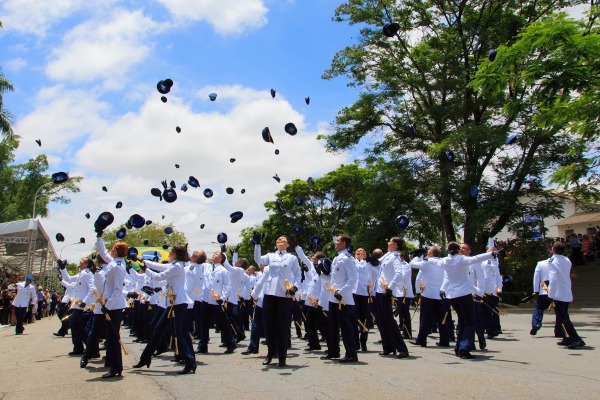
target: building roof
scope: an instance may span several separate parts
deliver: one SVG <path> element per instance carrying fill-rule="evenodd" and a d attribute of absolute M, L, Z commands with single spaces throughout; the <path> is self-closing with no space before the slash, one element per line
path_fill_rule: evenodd
<path fill-rule="evenodd" d="M 556 222 L 553 226 L 561 226 L 579 224 L 587 224 L 600 225 L 600 212 L 589 212 L 587 213 L 576 213 L 568 217 L 562 219 Z"/>
<path fill-rule="evenodd" d="M 57 259 L 54 249 L 47 234 L 39 221 L 32 219 L 22 220 L 0 223 L 0 262 L 10 270 L 16 273 L 23 274 L 27 273 L 34 274 L 38 274 L 45 270 Z"/>

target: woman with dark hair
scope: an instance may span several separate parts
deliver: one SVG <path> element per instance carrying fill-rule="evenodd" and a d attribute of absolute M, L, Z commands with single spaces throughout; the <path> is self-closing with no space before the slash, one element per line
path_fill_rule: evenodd
<path fill-rule="evenodd" d="M 289 246 L 289 238 L 284 235 L 277 238 L 276 243 L 277 250 L 262 257 L 260 243 L 263 236 L 256 231 L 252 237 L 255 244 L 254 256 L 255 262 L 269 267 L 264 270 L 265 277 L 263 279 L 265 283 L 263 290 L 264 294 L 262 312 L 265 334 L 267 341 L 268 353 L 262 365 L 269 365 L 276 353 L 278 357 L 278 367 L 286 367 L 287 348 L 290 332 L 290 321 L 292 310 L 292 297 L 296 292 L 301 280 L 301 271 L 297 257 L 286 252 Z"/>
<path fill-rule="evenodd" d="M 455 242 L 448 243 L 448 256 L 440 261 L 439 266 L 445 270 L 446 274 L 440 293 L 441 298 L 447 297 L 458 316 L 458 328 L 455 352 L 456 356 L 462 358 L 471 359 L 475 357 L 469 352 L 474 346 L 476 323 L 476 310 L 472 295 L 477 291 L 469 277 L 470 265 L 477 264 L 497 256 L 495 251 L 478 255 L 473 257 L 465 256 L 460 254 L 461 246 Z"/>
<path fill-rule="evenodd" d="M 196 362 L 190 335 L 184 335 L 184 321 L 188 304 L 192 302 L 185 290 L 185 272 L 184 263 L 188 260 L 187 245 L 175 244 L 169 254 L 169 264 L 163 264 L 140 259 L 133 257 L 134 261 L 140 262 L 140 268 L 149 276 L 157 280 L 166 280 L 168 284 L 167 295 L 170 305 L 164 310 L 153 331 L 152 338 L 145 348 L 137 364 L 132 368 L 140 368 L 145 365 L 149 368 L 152 356 L 159 346 L 162 338 L 168 327 L 168 318 L 175 318 L 174 332 L 176 337 L 175 342 L 177 357 L 185 363 L 185 368 L 178 374 L 196 373 Z"/>

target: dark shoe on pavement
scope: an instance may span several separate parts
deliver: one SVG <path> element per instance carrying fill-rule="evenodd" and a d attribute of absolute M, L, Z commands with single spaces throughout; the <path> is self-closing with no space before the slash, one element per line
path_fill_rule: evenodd
<path fill-rule="evenodd" d="M 538 328 L 536 327 L 532 327 L 532 329 L 530 331 L 530 335 L 536 335 L 538 330 Z"/>
<path fill-rule="evenodd" d="M 397 358 L 401 359 L 410 357 L 408 352 L 400 351 L 397 356 Z"/>
<path fill-rule="evenodd" d="M 469 352 L 465 350 L 458 350 L 458 356 L 462 359 L 473 359 L 476 357 L 473 355 Z"/>
<path fill-rule="evenodd" d="M 584 341 L 580 339 L 568 345 L 569 350 L 570 349 L 574 349 L 578 348 L 583 347 L 586 345 Z"/>
<path fill-rule="evenodd" d="M 328 360 L 335 359 L 340 357 L 340 355 L 324 355 L 326 356 L 321 356 L 320 359 L 323 360 Z"/>
<path fill-rule="evenodd" d="M 571 343 L 567 340 L 564 339 L 559 342 L 557 342 L 557 345 L 562 346 L 569 346 L 570 344 Z"/>
<path fill-rule="evenodd" d="M 235 352 L 236 347 L 228 347 L 226 351 L 225 350 L 224 354 L 231 354 Z"/>
<path fill-rule="evenodd" d="M 243 355 L 258 354 L 258 350 L 249 350 L 251 349 L 241 352 L 242 356 Z"/>
<path fill-rule="evenodd" d="M 392 354 L 396 355 L 396 351 L 395 350 L 393 351 L 384 351 L 379 353 L 380 356 L 386 356 Z"/>
<path fill-rule="evenodd" d="M 449 343 L 445 344 L 440 342 L 436 342 L 436 346 L 439 347 L 443 347 L 447 348 L 451 346 L 450 345 Z"/>
<path fill-rule="evenodd" d="M 358 358 L 356 357 L 344 357 L 338 360 L 341 363 L 349 363 L 358 362 Z"/>
<path fill-rule="evenodd" d="M 426 347 L 426 344 L 420 343 L 419 341 L 415 340 L 410 340 L 409 343 L 413 345 L 424 347 Z"/>

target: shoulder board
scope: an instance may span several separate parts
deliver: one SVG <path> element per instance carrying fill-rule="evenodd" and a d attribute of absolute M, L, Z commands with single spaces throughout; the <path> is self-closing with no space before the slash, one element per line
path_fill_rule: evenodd
<path fill-rule="evenodd" d="M 121 261 L 119 259 L 118 261 L 117 259 L 116 264 L 120 266 L 121 265 Z"/>

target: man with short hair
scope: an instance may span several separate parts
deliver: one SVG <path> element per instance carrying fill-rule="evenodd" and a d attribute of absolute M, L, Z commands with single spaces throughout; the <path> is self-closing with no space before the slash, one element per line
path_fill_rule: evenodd
<path fill-rule="evenodd" d="M 563 338 L 558 344 L 573 349 L 585 346 L 585 343 L 577 333 L 570 319 L 568 312 L 568 305 L 573 299 L 571 287 L 570 271 L 572 265 L 570 260 L 563 255 L 566 249 L 564 243 L 559 242 L 555 242 L 552 248 L 553 256 L 549 259 L 547 263 L 550 281 L 548 295 L 550 299 L 554 302 L 556 319 L 562 328 Z"/>

